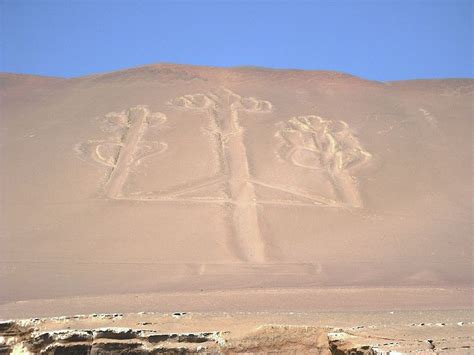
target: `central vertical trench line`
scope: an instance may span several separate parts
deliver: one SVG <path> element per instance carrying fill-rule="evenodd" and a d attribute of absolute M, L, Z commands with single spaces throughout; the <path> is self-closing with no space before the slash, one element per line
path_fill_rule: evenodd
<path fill-rule="evenodd" d="M 239 123 L 238 110 L 232 104 L 231 99 L 235 98 L 240 99 L 237 95 L 225 92 L 225 96 L 217 106 L 216 114 L 218 115 L 219 129 L 223 138 L 223 147 L 225 160 L 228 167 L 228 186 L 229 196 L 233 203 L 231 206 L 232 210 L 232 220 L 235 237 L 241 249 L 241 253 L 247 261 L 258 263 L 264 262 L 265 258 L 265 246 L 260 231 L 258 219 L 258 214 L 254 187 L 251 182 L 246 149 L 244 141 L 243 130 Z"/>

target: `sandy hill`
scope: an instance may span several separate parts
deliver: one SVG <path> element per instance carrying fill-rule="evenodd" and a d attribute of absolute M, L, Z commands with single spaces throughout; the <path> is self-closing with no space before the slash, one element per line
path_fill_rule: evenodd
<path fill-rule="evenodd" d="M 381 83 L 335 72 L 244 68 L 217 68 L 162 64 L 70 79 L 1 74 L 0 168 L 1 172 L 0 301 L 6 305 L 23 300 L 161 292 L 218 291 L 264 288 L 279 289 L 318 289 L 332 287 L 430 287 L 446 289 L 472 286 L 472 107 L 474 79 L 422 80 Z"/>

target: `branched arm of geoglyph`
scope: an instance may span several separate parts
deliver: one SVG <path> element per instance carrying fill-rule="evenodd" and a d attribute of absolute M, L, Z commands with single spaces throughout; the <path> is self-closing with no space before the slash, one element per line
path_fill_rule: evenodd
<path fill-rule="evenodd" d="M 243 97 L 227 89 L 223 89 L 229 96 L 231 102 L 231 108 L 235 111 L 257 112 L 261 113 L 272 112 L 273 108 L 272 104 L 266 100 L 260 100 L 253 97 Z"/>
<path fill-rule="evenodd" d="M 297 166 L 310 169 L 324 171 L 332 185 L 334 193 L 337 199 L 347 206 L 359 208 L 363 207 L 363 201 L 357 182 L 350 174 L 351 170 L 364 164 L 371 158 L 370 153 L 363 149 L 357 138 L 353 135 L 345 121 L 330 121 L 314 115 L 294 117 L 282 124 L 276 136 L 282 139 L 283 143 L 279 150 L 279 155 L 284 159 Z"/>
<path fill-rule="evenodd" d="M 272 105 L 269 101 L 257 99 L 253 97 L 243 97 L 225 88 L 217 91 L 226 94 L 221 96 L 227 97 L 231 106 L 232 110 L 237 111 L 260 112 L 272 112 Z M 215 108 L 217 103 L 223 99 L 218 94 L 212 93 L 207 94 L 198 93 L 194 94 L 189 94 L 178 97 L 167 103 L 178 108 L 203 110 L 211 108 Z"/>
<path fill-rule="evenodd" d="M 151 128 L 159 127 L 166 122 L 167 118 L 164 114 L 159 112 L 151 113 L 147 107 L 140 105 L 121 112 L 112 112 L 107 114 L 100 119 L 100 127 L 103 132 L 114 134 L 106 140 L 91 140 L 79 144 L 76 149 L 84 160 L 89 160 L 99 164 L 114 168 L 115 167 L 121 150 L 124 145 L 124 141 L 128 132 L 134 123 L 141 125 L 141 131 Z M 164 152 L 167 148 L 167 144 L 163 142 L 151 141 L 145 141 L 139 140 L 136 144 L 133 155 L 136 164 L 140 164 L 144 159 Z M 145 121 L 141 122 L 133 122 L 133 113 L 140 112 L 146 115 Z"/>
<path fill-rule="evenodd" d="M 187 109 L 191 109 L 204 110 L 214 107 L 215 103 L 214 100 L 205 94 L 198 93 L 196 94 L 189 94 L 178 97 L 168 102 L 168 104 L 179 108 Z"/>
<path fill-rule="evenodd" d="M 343 121 L 336 121 L 326 120 L 318 116 L 312 115 L 292 117 L 288 122 L 282 124 L 277 134 L 284 142 L 279 151 L 281 157 L 288 159 L 295 165 L 312 169 L 324 169 L 336 174 L 339 171 L 349 170 L 364 164 L 371 156 L 368 152 L 363 149 L 358 140 L 352 133 L 347 124 Z"/>

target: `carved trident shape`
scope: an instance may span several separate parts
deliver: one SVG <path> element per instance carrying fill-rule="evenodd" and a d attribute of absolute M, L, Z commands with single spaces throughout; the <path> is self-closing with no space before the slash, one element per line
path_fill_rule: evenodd
<path fill-rule="evenodd" d="M 242 250 L 241 258 L 249 261 L 262 262 L 265 256 L 264 243 L 260 232 L 254 187 L 252 182 L 248 164 L 248 158 L 243 134 L 244 130 L 240 123 L 239 112 L 267 113 L 272 111 L 272 106 L 270 102 L 250 97 L 243 97 L 225 88 L 206 94 L 185 95 L 172 100 L 170 104 L 181 109 L 202 111 L 207 114 L 210 120 L 209 125 L 205 130 L 214 138 L 214 144 L 218 153 L 220 167 L 224 174 L 224 178 L 215 182 L 225 181 L 228 201 L 231 202 L 233 227 Z"/>

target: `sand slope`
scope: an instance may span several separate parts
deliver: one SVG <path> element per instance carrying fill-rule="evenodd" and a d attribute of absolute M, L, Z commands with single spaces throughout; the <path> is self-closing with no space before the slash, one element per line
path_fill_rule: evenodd
<path fill-rule="evenodd" d="M 259 288 L 384 287 L 472 287 L 472 186 L 471 181 L 473 80 L 426 80 L 386 83 L 372 82 L 341 73 L 247 68 L 226 69 L 162 64 L 72 79 L 48 78 L 1 74 L 0 169 L 1 184 L 0 263 L 0 302 L 78 296 Z"/>

